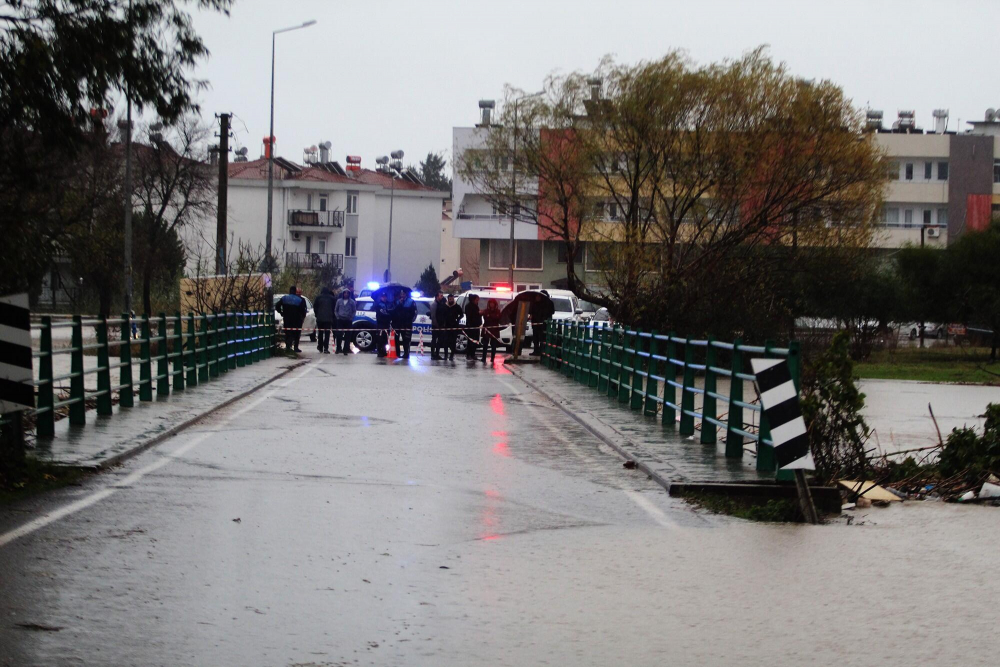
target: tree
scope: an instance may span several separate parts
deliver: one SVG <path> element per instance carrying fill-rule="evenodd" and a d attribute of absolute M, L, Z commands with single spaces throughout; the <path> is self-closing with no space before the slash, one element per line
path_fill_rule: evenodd
<path fill-rule="evenodd" d="M 490 200 L 504 208 L 514 206 L 520 220 L 539 225 L 541 238 L 566 242 L 567 285 L 580 297 L 609 308 L 618 319 L 662 330 L 671 328 L 695 334 L 737 330 L 767 294 L 746 287 L 771 287 L 775 273 L 795 265 L 800 249 L 866 249 L 871 243 L 886 175 L 882 153 L 864 133 L 863 118 L 834 83 L 797 80 L 758 49 L 737 60 L 699 67 L 678 51 L 654 61 L 624 67 L 606 59 L 597 72 L 601 85 L 582 73 L 549 77 L 543 97 L 519 102 L 517 124 L 511 102 L 521 91 L 509 90 L 497 125 L 491 127 L 481 148 L 470 149 L 458 159 L 458 169 Z M 588 284 L 579 265 L 584 257 L 601 271 L 601 287 Z M 526 196 L 527 187 L 513 188 L 515 178 L 523 185 L 537 182 L 537 196 Z"/>
<path fill-rule="evenodd" d="M 419 162 L 421 178 L 427 186 L 431 187 L 437 190 L 451 192 L 452 188 L 452 179 L 445 174 L 447 164 L 442 155 L 433 152 L 429 152 L 425 161 Z"/>
<path fill-rule="evenodd" d="M 967 231 L 945 249 L 944 270 L 939 276 L 952 284 L 956 313 L 962 321 L 990 328 L 993 332 L 992 337 L 990 361 L 996 361 L 998 348 L 1000 344 L 1000 264 L 997 260 L 1000 255 L 1000 219 L 995 218 L 987 229 L 980 231 Z"/>
<path fill-rule="evenodd" d="M 943 252 L 938 248 L 909 246 L 901 249 L 896 253 L 895 259 L 901 281 L 899 310 L 904 317 L 903 321 L 914 321 L 923 324 L 929 321 L 942 321 L 950 318 L 953 282 L 943 273 L 947 250 Z M 925 333 L 922 325 L 919 333 L 920 347 L 924 347 Z"/>
<path fill-rule="evenodd" d="M 5 268 L 0 277 L 0 293 L 34 288 L 70 227 L 91 216 L 91 207 L 76 176 L 80 154 L 91 140 L 91 110 L 99 117 L 125 93 L 139 112 L 149 108 L 168 122 L 195 108 L 192 91 L 203 84 L 189 77 L 190 69 L 208 53 L 185 10 L 188 6 L 227 13 L 232 0 L 3 0 L 0 21 L 3 36 L 0 40 L 0 234 L 5 239 L 0 260 Z"/>
<path fill-rule="evenodd" d="M 442 289 L 433 265 L 429 264 L 427 268 L 423 270 L 417 282 L 414 286 L 414 289 L 420 292 L 425 296 L 436 296 Z"/>

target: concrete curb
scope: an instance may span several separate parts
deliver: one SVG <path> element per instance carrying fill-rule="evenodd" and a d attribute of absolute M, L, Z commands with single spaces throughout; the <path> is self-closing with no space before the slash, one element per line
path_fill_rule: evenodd
<path fill-rule="evenodd" d="M 508 366 L 505 362 L 505 367 L 516 377 L 538 393 L 546 398 L 627 461 L 633 462 L 637 468 L 643 472 L 669 492 L 672 482 L 626 447 L 621 444 L 622 440 L 631 448 L 639 449 L 637 445 L 611 426 L 599 420 L 572 410 L 562 403 L 560 399 L 565 400 L 540 388 L 534 383 L 524 377 L 520 368 L 516 364 Z M 615 439 L 606 433 L 605 429 L 611 431 L 616 435 Z M 665 466 L 672 468 L 669 464 Z"/>
<path fill-rule="evenodd" d="M 83 470 L 98 471 L 105 470 L 143 452 L 194 425 L 209 416 L 243 399 L 270 384 L 309 363 L 307 360 L 302 360 L 288 367 L 266 380 L 218 404 L 211 407 L 197 415 L 165 431 L 140 442 L 134 447 L 114 455 L 95 465 L 76 466 L 72 465 L 64 466 L 68 468 L 77 468 Z"/>

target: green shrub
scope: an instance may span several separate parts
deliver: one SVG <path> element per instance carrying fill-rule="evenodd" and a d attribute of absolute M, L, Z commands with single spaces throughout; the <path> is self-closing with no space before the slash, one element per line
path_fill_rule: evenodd
<path fill-rule="evenodd" d="M 972 476 L 979 476 L 985 473 L 997 474 L 1000 470 L 1000 404 L 991 403 L 987 406 L 983 434 L 979 436 L 973 428 L 956 428 L 949 435 L 941 453 L 938 464 L 941 474 L 947 477 L 966 471 Z"/>

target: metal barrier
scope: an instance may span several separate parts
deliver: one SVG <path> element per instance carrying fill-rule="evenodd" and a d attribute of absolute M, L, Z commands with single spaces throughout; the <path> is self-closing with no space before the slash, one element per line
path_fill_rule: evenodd
<path fill-rule="evenodd" d="M 168 396 L 173 382 L 173 391 L 181 391 L 220 376 L 231 370 L 271 357 L 275 343 L 275 325 L 273 313 L 256 311 L 182 316 L 179 312 L 169 318 L 162 313 L 153 321 L 146 315 L 136 319 L 138 340 L 131 340 L 132 321 L 124 314 L 118 319 L 84 319 L 76 315 L 72 321 L 53 323 L 51 317 L 42 317 L 39 350 L 33 353 L 39 364 L 39 379 L 34 382 L 37 392 L 36 409 L 27 413 L 36 415 L 36 434 L 43 437 L 53 436 L 56 411 L 67 406 L 70 424 L 85 425 L 87 400 L 94 400 L 97 415 L 112 415 L 113 393 L 119 391 L 119 407 L 133 408 L 136 387 L 141 402 L 152 401 L 154 386 L 157 398 Z M 72 327 L 70 348 L 52 349 L 52 330 Z M 53 377 L 53 357 L 63 354 L 71 354 L 71 371 L 67 374 Z M 70 381 L 69 398 L 56 400 L 56 382 Z M 97 343 L 83 345 L 83 326 L 95 326 Z M 132 348 L 135 343 L 139 346 L 139 380 L 134 382 Z M 84 370 L 84 352 L 96 351 L 97 366 Z M 96 373 L 97 388 L 94 392 L 85 390 L 84 377 Z M 109 341 L 109 326 L 120 326 L 120 341 Z M 118 369 L 118 382 L 112 385 L 112 371 Z M 118 351 L 118 361 L 111 362 L 111 349 Z"/>
<path fill-rule="evenodd" d="M 553 320 L 547 324 L 548 337 L 541 353 L 546 366 L 648 415 L 659 416 L 664 426 L 676 427 L 680 436 L 693 436 L 700 427 L 700 442 L 716 445 L 720 429 L 725 436 L 725 456 L 731 458 L 742 458 L 746 440 L 756 443 L 756 468 L 762 471 L 776 471 L 776 464 L 768 424 L 757 401 L 748 401 L 744 395 L 744 381 L 752 381 L 747 355 L 787 359 L 796 388 L 800 390 L 801 359 L 799 343 L 793 340 L 786 349 L 768 342 L 763 346 L 744 345 L 740 340 L 729 343 L 708 339 L 700 340 L 612 326 Z M 719 377 L 730 379 L 729 395 L 718 392 Z M 696 410 L 696 395 L 702 396 L 701 412 Z M 698 373 L 705 377 L 702 386 L 695 386 Z M 725 414 L 720 414 L 720 403 L 726 407 Z M 743 420 L 748 411 L 751 422 Z"/>

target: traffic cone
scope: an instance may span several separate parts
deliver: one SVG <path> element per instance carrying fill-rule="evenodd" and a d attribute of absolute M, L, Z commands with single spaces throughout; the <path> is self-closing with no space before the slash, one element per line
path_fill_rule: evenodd
<path fill-rule="evenodd" d="M 396 338 L 393 330 L 389 330 L 389 346 L 388 359 L 396 359 L 397 357 Z"/>

